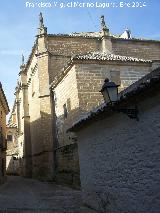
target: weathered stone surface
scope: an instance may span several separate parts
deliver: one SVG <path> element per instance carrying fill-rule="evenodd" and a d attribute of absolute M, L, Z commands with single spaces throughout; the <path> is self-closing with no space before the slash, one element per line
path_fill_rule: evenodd
<path fill-rule="evenodd" d="M 61 147 L 59 147 L 56 151 L 56 182 L 58 183 L 71 185 L 73 187 L 80 187 L 80 178 L 79 165 L 78 148 L 77 143 L 73 143 L 75 144 L 71 144 Z"/>
<path fill-rule="evenodd" d="M 160 176 L 160 164 L 159 160 L 160 156 L 160 113 L 160 96 L 158 92 L 152 90 L 152 95 L 148 94 L 148 97 L 139 100 L 138 104 L 139 114 L 139 122 L 136 121 L 129 118 L 124 114 L 119 114 L 115 112 L 112 116 L 108 116 L 98 121 L 98 120 L 92 123 L 87 127 L 78 132 L 78 141 L 80 165 L 81 185 L 84 195 L 84 202 L 96 209 L 105 209 L 109 212 L 117 213 L 122 212 L 159 212 L 160 194 L 159 180 Z"/>
<path fill-rule="evenodd" d="M 19 158 L 18 160 L 19 154 L 19 150 L 17 138 L 17 127 L 13 125 L 13 123 L 9 123 L 11 124 L 7 125 L 7 143 L 6 160 L 6 173 L 9 174 L 18 175 L 20 174 L 19 167 Z M 16 121 L 14 116 L 16 114 L 13 114 L 13 116 L 12 116 L 14 120 L 13 120 L 14 124 Z M 11 122 L 11 120 L 9 121 Z"/>
<path fill-rule="evenodd" d="M 0 185 L 2 182 L 3 184 L 6 179 L 6 151 L 7 147 L 6 134 L 6 116 L 9 112 L 9 109 L 6 97 L 3 89 L 2 86 L 1 81 L 0 83 Z"/>
<path fill-rule="evenodd" d="M 136 40 L 135 38 L 135 40 L 129 39 L 131 40 L 119 39 L 113 39 L 112 42 L 113 52 L 116 54 L 128 56 L 137 57 L 149 60 L 159 60 L 160 58 L 160 46 L 159 42 L 149 41 Z"/>

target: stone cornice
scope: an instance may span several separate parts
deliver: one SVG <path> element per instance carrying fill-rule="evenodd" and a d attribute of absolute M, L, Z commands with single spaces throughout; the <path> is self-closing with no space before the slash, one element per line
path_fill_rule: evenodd
<path fill-rule="evenodd" d="M 28 84 L 22 83 L 21 88 L 24 89 L 28 89 Z"/>
<path fill-rule="evenodd" d="M 30 116 L 28 115 L 26 115 L 22 117 L 22 119 L 29 118 L 30 120 Z"/>
<path fill-rule="evenodd" d="M 124 41 L 133 42 L 146 42 L 155 43 L 159 43 L 160 45 L 160 40 L 155 40 L 140 38 L 131 38 L 127 39 L 118 37 L 111 36 L 113 37 L 111 38 L 114 42 L 114 40 L 117 41 L 122 41 L 126 42 Z"/>
<path fill-rule="evenodd" d="M 25 68 L 25 72 L 29 71 L 28 70 L 28 68 L 36 51 L 37 47 L 37 38 L 36 41 L 35 41 L 33 46 L 32 49 L 31 54 L 30 54 L 27 62 Z"/>
<path fill-rule="evenodd" d="M 16 105 L 17 105 L 21 103 L 21 99 L 16 99 L 16 103 L 15 101 Z"/>
<path fill-rule="evenodd" d="M 31 83 L 32 78 L 35 74 L 37 70 L 38 66 L 37 63 L 34 68 L 31 68 L 31 70 L 32 70 L 29 78 L 27 82 L 28 88 Z"/>
<path fill-rule="evenodd" d="M 75 38 L 90 39 L 97 39 L 101 38 L 100 34 L 99 36 L 93 36 L 85 35 L 81 35 L 67 34 L 48 34 L 49 39 L 50 37 L 61 38 Z"/>
<path fill-rule="evenodd" d="M 47 49 L 46 51 L 35 54 L 37 58 L 38 57 L 42 56 L 45 57 L 43 56 L 48 56 L 50 53 Z"/>
<path fill-rule="evenodd" d="M 42 95 L 37 98 L 40 98 L 50 97 L 50 94 L 45 94 L 47 95 Z"/>

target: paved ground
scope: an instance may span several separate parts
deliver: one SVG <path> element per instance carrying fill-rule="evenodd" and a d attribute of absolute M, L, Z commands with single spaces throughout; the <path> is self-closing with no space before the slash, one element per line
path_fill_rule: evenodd
<path fill-rule="evenodd" d="M 9 176 L 7 182 L 0 186 L 0 213 L 24 213 L 22 212 L 29 213 L 85 213 L 91 213 L 92 211 L 83 207 L 81 207 L 82 205 L 81 195 L 81 191 L 71 189 L 67 187 L 60 186 L 53 183 L 48 183 L 37 181 L 38 180 L 27 179 L 20 177 L 13 176 Z"/>

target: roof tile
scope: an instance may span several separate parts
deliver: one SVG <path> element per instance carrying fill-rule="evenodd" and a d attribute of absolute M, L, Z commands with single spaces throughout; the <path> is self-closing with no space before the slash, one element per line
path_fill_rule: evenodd
<path fill-rule="evenodd" d="M 73 61 L 74 59 L 83 60 L 93 60 L 110 61 L 120 61 L 127 62 L 125 61 L 132 62 L 139 62 L 148 63 L 152 63 L 152 61 L 151 60 L 147 60 L 138 58 L 131 57 L 118 55 L 113 54 L 109 53 L 111 54 L 104 52 L 89 52 L 85 54 L 82 54 L 76 55 L 72 57 Z"/>

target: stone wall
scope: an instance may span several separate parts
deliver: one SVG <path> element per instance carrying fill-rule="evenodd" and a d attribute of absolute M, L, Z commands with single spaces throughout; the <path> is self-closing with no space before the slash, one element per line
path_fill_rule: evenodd
<path fill-rule="evenodd" d="M 49 68 L 49 82 L 51 83 L 54 79 L 54 78 L 61 70 L 70 58 L 72 56 L 76 54 L 89 52 L 90 51 L 100 51 L 102 47 L 102 43 L 100 39 L 96 38 L 75 37 L 63 36 L 50 36 L 47 38 L 48 42 L 48 49 L 51 54 L 50 53 Z M 112 50 L 114 54 L 129 56 L 153 60 L 160 60 L 160 42 L 136 40 L 115 39 L 111 39 L 112 45 Z"/>
<path fill-rule="evenodd" d="M 113 52 L 116 54 L 128 56 L 130 56 L 147 59 L 152 60 L 160 60 L 160 42 L 152 41 L 131 40 L 120 39 L 112 39 L 112 44 Z"/>
<path fill-rule="evenodd" d="M 19 158 L 18 160 L 17 156 L 11 155 L 7 155 L 6 158 L 6 169 L 7 167 L 6 174 L 9 175 L 20 175 L 20 171 Z"/>
<path fill-rule="evenodd" d="M 97 39 L 99 38 L 90 38 L 80 37 L 72 36 L 74 37 L 56 36 L 51 36 L 49 37 L 48 38 L 48 49 L 53 55 L 70 56 L 74 55 L 75 54 L 84 53 L 100 49 L 101 42 Z"/>
<path fill-rule="evenodd" d="M 23 118 L 24 114 L 23 103 L 23 94 L 22 90 L 20 90 L 16 98 L 16 105 L 15 109 L 17 117 L 17 121 L 18 133 L 17 138 L 19 153 L 19 157 L 21 160 L 22 163 L 24 159 L 24 122 Z M 25 174 L 25 169 L 24 167 L 20 167 L 20 173 L 23 177 Z"/>
<path fill-rule="evenodd" d="M 78 132 L 78 147 L 80 163 L 80 174 L 82 190 L 84 194 L 83 197 L 85 203 L 93 208 L 97 209 L 101 212 L 110 212 L 114 213 L 125 212 L 131 213 L 136 212 L 140 213 L 149 212 L 159 212 L 160 194 L 160 187 L 159 183 L 160 175 L 160 139 L 160 95 L 158 90 L 147 94 L 138 102 L 139 116 L 139 122 L 128 118 L 126 114 L 115 113 L 100 120 L 93 122 L 88 126 Z"/>
<path fill-rule="evenodd" d="M 4 134 L 2 135 L 6 136 L 6 113 L 2 103 L 0 99 L 0 131 Z"/>
<path fill-rule="evenodd" d="M 75 66 L 73 66 L 67 75 L 58 84 L 54 89 L 55 109 L 56 122 L 57 144 L 56 143 L 57 148 L 55 152 L 56 170 L 56 181 L 59 183 L 63 183 L 68 184 L 75 187 L 80 185 L 79 176 L 79 169 L 77 144 L 73 144 L 73 143 L 76 139 L 73 134 L 66 134 L 66 131 L 69 126 L 73 124 L 73 123 L 80 113 L 79 107 L 79 103 L 77 85 Z M 66 110 L 65 112 L 63 111 Z"/>
<path fill-rule="evenodd" d="M 76 54 L 89 52 L 90 51 L 98 51 L 100 48 L 100 41 L 96 38 L 75 37 L 55 36 L 49 36 L 48 39 L 48 49 L 51 54 L 50 57 L 50 69 L 49 67 L 50 84 L 54 79 L 54 78 L 57 74 L 61 72 L 61 70 L 66 64 L 66 62 L 70 60 L 70 57 Z"/>
<path fill-rule="evenodd" d="M 99 105 L 103 102 L 103 98 L 100 92 L 99 92 L 101 89 L 103 84 L 106 77 L 118 84 L 120 85 L 120 90 L 121 90 L 127 87 L 151 71 L 151 65 L 149 64 L 131 63 L 127 62 L 123 63 L 113 62 L 106 62 L 105 64 L 103 63 L 95 64 L 97 63 L 85 63 L 77 65 L 76 64 L 77 83 L 78 91 L 79 105 L 83 112 L 87 112 L 91 110 Z"/>
<path fill-rule="evenodd" d="M 4 101 L 2 104 L 2 102 L 1 98 L 5 98 L 0 94 L 0 185 L 2 182 L 3 184 L 6 179 L 6 150 L 7 146 L 6 141 L 6 112 L 3 104 L 4 104 Z"/>
<path fill-rule="evenodd" d="M 55 105 L 56 123 L 57 133 L 58 145 L 60 146 L 65 145 L 71 143 L 71 141 L 66 134 L 66 131 L 69 126 L 72 125 L 75 120 L 78 116 L 79 112 L 79 101 L 78 96 L 77 83 L 75 67 L 72 67 L 70 71 L 55 88 L 54 90 L 55 98 Z M 66 105 L 66 115 L 64 115 L 64 108 Z"/>
<path fill-rule="evenodd" d="M 35 101 L 32 106 L 32 111 L 37 109 L 37 113 L 35 113 L 37 117 L 36 119 L 32 120 L 31 124 L 31 132 L 37 131 L 36 132 L 33 140 L 31 137 L 31 144 L 35 144 L 32 147 L 32 155 L 33 171 L 32 176 L 35 178 L 39 178 L 45 180 L 53 180 L 54 173 L 53 168 L 54 168 L 53 155 L 53 135 L 52 128 L 53 130 L 52 113 L 52 109 L 50 92 L 49 87 L 49 54 L 46 50 L 46 39 L 45 35 L 39 35 L 37 43 L 37 52 L 36 56 L 37 62 L 37 76 L 35 76 L 35 82 L 38 78 L 37 85 L 37 93 L 38 93 L 35 97 Z M 32 112 L 32 117 L 34 117 L 34 112 Z M 30 115 L 31 113 L 31 107 L 30 109 Z M 39 106 L 36 108 L 37 104 Z"/>
<path fill-rule="evenodd" d="M 41 134 L 40 130 L 41 128 L 41 124 L 40 106 L 40 102 L 39 95 L 40 97 L 39 84 L 39 79 L 38 72 L 37 61 L 34 62 L 36 63 L 32 63 L 28 72 L 28 76 L 32 75 L 31 76 L 31 78 L 28 89 L 28 99 L 29 105 L 30 125 L 31 142 L 32 152 L 32 177 L 37 178 L 39 178 L 41 175 L 38 174 L 38 168 L 41 170 L 40 168 L 43 167 L 43 160 L 36 159 L 36 154 L 38 153 L 42 153 L 43 149 L 43 143 L 41 139 Z M 30 71 L 33 70 L 33 73 Z"/>
<path fill-rule="evenodd" d="M 38 42 L 38 50 L 40 55 L 34 56 L 32 62 L 28 71 L 28 76 L 30 76 L 30 69 L 31 71 L 31 79 L 29 80 L 28 95 L 29 110 L 30 120 L 31 147 L 32 163 L 32 177 L 37 178 L 43 180 L 53 180 L 53 142 L 52 133 L 51 104 L 49 88 L 48 63 L 48 54 L 42 54 L 44 44 L 43 43 L 43 38 L 40 38 Z"/>
<path fill-rule="evenodd" d="M 6 173 L 9 174 L 18 175 L 20 174 L 19 159 L 19 150 L 17 138 L 17 128 L 15 127 L 7 127 L 7 144 L 6 161 Z M 15 117 L 15 114 L 14 115 Z M 9 136 L 11 137 L 8 137 Z"/>
<path fill-rule="evenodd" d="M 79 188 L 80 186 L 80 182 L 79 165 L 78 148 L 77 143 L 73 143 L 75 144 L 71 144 L 61 147 L 60 147 L 55 150 L 56 160 L 56 182 L 61 184 L 65 184 L 69 185 L 73 187 Z"/>

